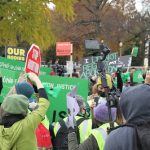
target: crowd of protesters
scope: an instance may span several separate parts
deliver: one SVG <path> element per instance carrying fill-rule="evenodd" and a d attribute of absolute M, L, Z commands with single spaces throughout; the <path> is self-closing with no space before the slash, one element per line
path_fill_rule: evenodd
<path fill-rule="evenodd" d="M 90 77 L 89 82 L 90 82 L 89 95 L 86 101 L 80 94 L 75 96 L 76 101 L 80 109 L 79 113 L 75 116 L 73 121 L 70 121 L 69 116 L 51 124 L 49 122 L 46 113 L 49 107 L 50 100 L 48 97 L 43 85 L 38 76 L 33 73 L 24 74 L 22 78 L 20 78 L 18 82 L 10 91 L 3 101 L 0 107 L 0 150 L 52 150 L 106 150 L 148 150 L 150 147 L 150 130 L 149 132 L 150 124 L 150 74 L 143 72 L 141 83 L 133 81 L 135 69 L 133 67 L 130 71 L 118 69 L 116 72 L 111 75 L 107 74 L 104 78 L 107 84 L 107 88 L 103 86 L 103 77 L 97 76 Z M 79 75 L 74 68 L 74 71 L 72 77 L 79 77 Z M 3 89 L 2 77 L 0 77 L 0 89 Z M 51 74 L 52 75 L 56 75 L 54 67 Z M 33 94 L 36 98 L 32 98 Z"/>

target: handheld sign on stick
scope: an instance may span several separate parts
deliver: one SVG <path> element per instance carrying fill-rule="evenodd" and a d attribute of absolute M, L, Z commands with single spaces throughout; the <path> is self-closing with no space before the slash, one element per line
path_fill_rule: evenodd
<path fill-rule="evenodd" d="M 32 44 L 27 54 L 26 62 L 25 67 L 25 72 L 27 73 L 32 72 L 36 74 L 37 75 L 39 75 L 41 62 L 40 48 L 36 45 L 34 44 Z"/>

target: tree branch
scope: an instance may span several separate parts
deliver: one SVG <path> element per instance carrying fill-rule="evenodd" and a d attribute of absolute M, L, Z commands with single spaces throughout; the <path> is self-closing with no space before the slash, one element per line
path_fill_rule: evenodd
<path fill-rule="evenodd" d="M 101 8 L 100 9 L 102 10 L 106 4 L 108 0 L 104 0 L 101 5 Z"/>
<path fill-rule="evenodd" d="M 96 0 L 96 7 L 98 10 L 101 4 L 102 4 L 103 0 Z"/>
<path fill-rule="evenodd" d="M 80 5 L 82 6 L 87 10 L 89 11 L 87 12 L 91 12 L 90 13 L 95 15 L 95 12 L 84 4 Z"/>
<path fill-rule="evenodd" d="M 97 23 L 101 21 L 98 19 L 92 19 L 90 20 L 82 20 L 75 24 L 76 26 L 81 25 L 88 25 L 92 23 Z"/>

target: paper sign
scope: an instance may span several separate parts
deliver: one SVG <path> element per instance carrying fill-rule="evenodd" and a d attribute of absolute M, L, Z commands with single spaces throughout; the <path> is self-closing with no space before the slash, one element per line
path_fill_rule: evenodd
<path fill-rule="evenodd" d="M 67 102 L 68 114 L 71 116 L 76 116 L 79 112 L 80 108 L 79 110 L 79 106 L 76 99 L 76 88 L 74 88 L 71 92 L 67 94 Z"/>

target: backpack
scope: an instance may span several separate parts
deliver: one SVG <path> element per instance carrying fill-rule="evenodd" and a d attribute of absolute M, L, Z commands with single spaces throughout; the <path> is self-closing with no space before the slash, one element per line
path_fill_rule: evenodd
<path fill-rule="evenodd" d="M 127 123 L 123 125 L 117 127 L 112 130 L 119 128 L 119 127 L 123 127 L 125 126 L 134 128 L 135 130 L 134 146 L 134 150 L 148 150 L 150 147 L 150 122 L 146 122 L 148 123 L 137 123 L 139 124 L 131 123 Z"/>
<path fill-rule="evenodd" d="M 68 129 L 64 120 L 62 118 L 59 122 L 60 126 L 61 126 L 57 133 L 55 138 L 53 142 L 53 150 L 68 150 Z M 75 130 L 77 134 L 78 143 L 80 143 L 80 139 L 79 130 L 78 126 L 85 120 L 85 118 L 81 118 L 76 121 L 77 124 L 77 128 L 76 126 Z"/>
<path fill-rule="evenodd" d="M 35 131 L 36 135 L 37 143 L 38 148 L 51 148 L 52 146 L 51 138 L 49 130 L 41 123 L 40 123 L 36 129 L 36 133 Z"/>

